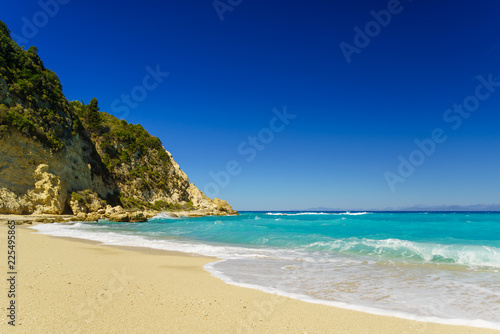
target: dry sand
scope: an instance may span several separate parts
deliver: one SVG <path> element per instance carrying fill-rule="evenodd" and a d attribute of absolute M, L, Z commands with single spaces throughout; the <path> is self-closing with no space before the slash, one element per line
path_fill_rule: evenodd
<path fill-rule="evenodd" d="M 500 333 L 492 330 L 425 323 L 389 317 L 379 316 L 298 301 L 268 294 L 255 290 L 228 285 L 203 270 L 203 265 L 215 259 L 142 249 L 128 249 L 104 246 L 73 239 L 58 238 L 35 234 L 34 230 L 17 226 L 18 268 L 17 301 L 18 305 L 17 324 L 15 328 L 7 324 L 7 279 L 0 279 L 0 333 L 385 333 L 454 333 Z M 0 226 L 0 271 L 3 277 L 7 277 L 7 226 Z"/>

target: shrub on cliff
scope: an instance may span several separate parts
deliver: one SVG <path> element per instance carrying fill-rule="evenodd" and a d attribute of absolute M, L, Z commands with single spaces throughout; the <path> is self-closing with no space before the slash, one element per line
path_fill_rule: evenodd
<path fill-rule="evenodd" d="M 88 189 L 86 190 L 72 193 L 70 202 L 70 206 L 74 214 L 95 212 L 106 207 L 107 204 L 105 200 L 101 199 L 96 193 Z"/>

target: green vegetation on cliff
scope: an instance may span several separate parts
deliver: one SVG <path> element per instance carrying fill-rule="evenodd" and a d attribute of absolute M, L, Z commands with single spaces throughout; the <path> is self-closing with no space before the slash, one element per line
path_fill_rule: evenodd
<path fill-rule="evenodd" d="M 176 175 L 172 173 L 172 163 L 171 158 L 164 149 L 161 142 L 158 138 L 151 135 L 139 124 L 130 124 L 107 113 L 99 111 L 98 101 L 94 97 L 88 105 L 78 101 L 70 101 L 70 106 L 78 116 L 86 130 L 91 134 L 91 138 L 108 170 L 112 172 L 118 184 L 134 184 L 134 192 L 126 191 L 122 188 L 120 200 L 124 207 L 168 209 L 190 209 L 189 205 L 177 208 L 174 204 L 163 201 L 155 201 L 147 194 L 161 192 L 169 196 L 172 188 L 182 184 L 182 180 Z M 187 196 L 184 201 L 188 201 Z"/>
<path fill-rule="evenodd" d="M 166 164 L 170 162 L 170 158 L 164 150 L 161 141 L 156 137 L 151 136 L 141 125 L 128 124 L 125 120 L 119 120 L 115 117 L 104 112 L 99 112 L 98 101 L 94 98 L 87 106 L 77 101 L 72 101 L 70 104 L 82 122 L 87 131 L 92 134 L 92 138 L 99 146 L 103 160 L 108 168 L 113 169 L 118 165 L 124 163 L 130 163 L 132 158 L 139 159 L 147 154 L 149 150 L 155 150 L 158 155 L 159 160 Z"/>
<path fill-rule="evenodd" d="M 37 48 L 32 46 L 26 52 L 10 38 L 10 32 L 5 24 L 0 21 L 0 94 L 2 105 L 0 105 L 0 125 L 13 126 L 27 136 L 35 137 L 46 146 L 55 151 L 61 150 L 64 146 L 64 140 L 75 134 L 79 127 L 79 121 L 71 111 L 62 91 L 62 86 L 56 74 L 45 67 L 38 54 Z"/>

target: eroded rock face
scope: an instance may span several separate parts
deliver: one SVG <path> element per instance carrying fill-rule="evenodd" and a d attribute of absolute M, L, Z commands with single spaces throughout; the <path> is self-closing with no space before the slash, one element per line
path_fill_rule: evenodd
<path fill-rule="evenodd" d="M 35 181 L 35 189 L 29 190 L 26 196 L 30 201 L 34 207 L 33 213 L 38 214 L 53 213 L 62 214 L 64 210 L 67 193 L 61 187 L 61 178 L 49 172 L 49 166 L 46 164 L 41 164 L 34 170 L 33 177 Z"/>
<path fill-rule="evenodd" d="M 49 166 L 46 164 L 39 164 L 32 175 L 34 189 L 30 189 L 25 193 L 20 196 L 5 188 L 0 188 L 0 210 L 2 213 L 23 214 L 29 213 L 40 214 L 62 214 L 64 210 L 67 193 L 62 189 L 60 177 L 49 172 Z"/>
<path fill-rule="evenodd" d="M 9 214 L 61 214 L 69 209 L 75 214 L 96 212 L 103 209 L 107 215 L 124 212 L 109 212 L 109 208 L 104 207 L 102 199 L 119 189 L 123 192 L 126 188 L 122 189 L 113 183 L 107 185 L 101 176 L 92 173 L 92 164 L 88 163 L 89 158 L 81 153 L 90 149 L 86 143 L 74 138 L 63 151 L 55 154 L 48 150 L 39 143 L 12 130 L 1 138 L 0 153 L 0 213 Z M 193 184 L 168 152 L 172 162 L 170 174 L 176 176 L 168 193 L 158 192 L 152 192 L 144 201 L 162 200 L 177 204 L 185 204 L 191 200 L 195 208 L 215 212 L 231 214 L 236 213 L 227 202 L 219 199 L 210 199 Z M 86 199 L 82 201 L 70 198 L 73 191 L 78 193 Z"/>
<path fill-rule="evenodd" d="M 208 197 L 201 191 L 192 183 L 190 183 L 188 188 L 187 191 L 189 195 L 190 200 L 191 200 L 194 206 L 200 209 L 211 210 L 215 210 L 216 206 L 212 200 Z"/>
<path fill-rule="evenodd" d="M 126 222 L 130 221 L 130 218 L 128 213 L 115 213 L 111 215 L 110 214 L 109 220 L 116 222 Z"/>
<path fill-rule="evenodd" d="M 120 206 L 112 207 L 111 205 L 107 205 L 104 214 L 107 216 L 109 216 L 113 214 L 119 213 L 123 213 L 125 212 L 123 208 Z"/>
<path fill-rule="evenodd" d="M 78 215 L 76 214 L 83 213 L 96 213 L 101 214 L 105 213 L 105 208 L 104 210 L 105 203 L 96 193 L 89 190 L 81 191 L 72 194 L 70 202 L 70 206 L 72 210 L 73 214 Z"/>
<path fill-rule="evenodd" d="M 171 161 L 172 165 L 171 171 L 171 175 L 174 176 L 177 181 L 176 187 L 171 194 L 171 201 L 176 203 L 184 201 L 189 201 L 188 194 L 189 183 L 189 179 L 187 175 L 182 171 L 177 163 L 173 158 L 173 157 L 169 151 L 165 150 Z"/>
<path fill-rule="evenodd" d="M 21 214 L 36 213 L 63 214 L 72 192 L 87 189 L 94 191 L 104 198 L 115 189 L 114 184 L 106 184 L 102 177 L 92 172 L 93 161 L 84 152 L 91 150 L 91 143 L 80 140 L 77 136 L 71 140 L 63 151 L 57 153 L 53 153 L 38 142 L 22 135 L 16 130 L 11 130 L 3 134 L 0 143 L 0 213 Z"/>
<path fill-rule="evenodd" d="M 11 191 L 6 188 L 0 188 L 0 213 L 9 214 L 30 214 L 33 210 L 33 205 L 23 197 L 19 197 L 18 195 Z"/>
<path fill-rule="evenodd" d="M 239 214 L 231 207 L 227 201 L 223 200 L 217 198 L 211 199 L 207 196 L 192 183 L 190 183 L 187 190 L 190 199 L 195 207 L 202 210 L 205 210 L 213 214 Z"/>
<path fill-rule="evenodd" d="M 157 201 L 162 201 L 170 203 L 183 205 L 190 201 L 187 189 L 189 186 L 189 180 L 186 174 L 182 171 L 169 152 L 163 149 L 168 158 L 168 164 L 164 164 L 158 158 L 158 153 L 153 150 L 149 150 L 145 155 L 137 159 L 133 157 L 129 163 L 123 163 L 113 168 L 111 172 L 116 176 L 117 184 L 121 194 L 125 198 L 133 198 L 144 202 L 153 203 Z M 162 185 L 149 182 L 141 177 L 133 179 L 131 176 L 135 170 L 139 169 L 143 167 L 161 176 Z M 147 182 L 149 185 L 144 187 Z"/>
<path fill-rule="evenodd" d="M 216 206 L 216 208 L 218 211 L 225 212 L 228 214 L 237 214 L 238 212 L 234 210 L 233 209 L 229 204 L 227 201 L 218 198 L 214 198 L 213 201 L 213 202 Z"/>

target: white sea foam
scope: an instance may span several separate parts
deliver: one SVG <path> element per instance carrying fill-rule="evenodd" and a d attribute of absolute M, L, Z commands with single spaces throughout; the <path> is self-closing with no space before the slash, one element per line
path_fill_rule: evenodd
<path fill-rule="evenodd" d="M 306 245 L 300 248 L 307 250 L 325 250 L 356 253 L 358 254 L 387 256 L 397 258 L 423 260 L 428 262 L 451 263 L 472 266 L 500 268 L 500 249 L 494 247 L 466 245 L 449 245 L 413 242 L 408 240 L 390 239 L 377 240 L 369 239 L 349 238 L 323 242 L 316 242 Z"/>
<path fill-rule="evenodd" d="M 369 214 L 369 212 L 346 212 L 344 213 L 339 213 L 342 215 L 351 215 L 355 216 L 358 215 L 362 215 Z"/>
<path fill-rule="evenodd" d="M 151 218 L 151 220 L 155 220 L 174 219 L 180 219 L 177 217 L 175 217 L 168 213 L 160 213 L 155 216 L 156 217 Z"/>
<path fill-rule="evenodd" d="M 227 258 L 268 257 L 273 252 L 267 252 L 264 250 L 250 248 L 226 246 L 210 245 L 202 243 L 191 242 L 173 239 L 161 239 L 134 234 L 127 232 L 118 233 L 110 231 L 103 231 L 102 227 L 92 224 L 78 222 L 74 224 L 60 223 L 40 224 L 29 228 L 38 230 L 39 233 L 62 237 L 67 237 L 85 239 L 100 242 L 104 245 L 110 245 L 136 247 L 143 247 L 171 251 L 182 252 L 222 258 Z"/>
<path fill-rule="evenodd" d="M 269 212 L 265 214 L 267 215 L 288 216 L 294 216 L 315 215 L 352 215 L 352 216 L 369 214 L 369 212 L 351 212 L 347 211 L 347 212 L 338 213 L 326 212 L 295 212 L 291 213 L 281 212 Z"/>
<path fill-rule="evenodd" d="M 392 316 L 421 321 L 499 329 L 498 315 L 500 311 L 500 306 L 495 301 L 500 301 L 500 287 L 491 275 L 483 275 L 478 283 L 476 275 L 461 271 L 450 274 L 436 266 L 429 267 L 400 263 L 379 263 L 358 258 L 341 257 L 334 260 L 326 258 L 310 258 L 306 255 L 296 253 L 297 259 L 290 255 L 287 259 L 272 257 L 257 262 L 252 258 L 240 259 L 227 259 L 206 265 L 204 269 L 229 284 L 256 289 L 266 292 L 310 302 L 382 315 Z M 484 300 L 490 301 L 486 306 Z"/>
<path fill-rule="evenodd" d="M 495 321 L 488 321 L 477 319 L 443 318 L 434 316 L 426 316 L 393 310 L 388 310 L 343 302 L 314 298 L 308 295 L 292 292 L 288 292 L 284 290 L 264 285 L 260 285 L 240 282 L 227 275 L 223 271 L 216 269 L 229 260 L 216 261 L 205 265 L 204 268 L 215 277 L 219 278 L 228 284 L 248 288 L 259 290 L 264 292 L 307 302 L 346 309 L 368 313 L 378 315 L 396 317 L 411 320 L 444 324 L 449 325 L 467 326 L 474 327 L 500 330 L 500 323 Z M 288 265 L 279 269 L 286 270 L 291 269 Z"/>
<path fill-rule="evenodd" d="M 273 212 L 269 212 L 265 214 L 267 215 L 284 216 L 295 216 L 314 215 L 331 215 L 334 213 L 316 212 L 302 212 L 296 213 L 298 212 L 289 213 Z"/>

